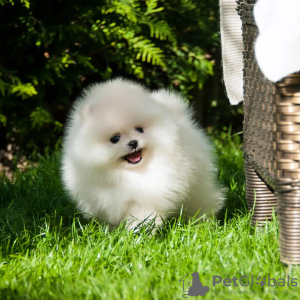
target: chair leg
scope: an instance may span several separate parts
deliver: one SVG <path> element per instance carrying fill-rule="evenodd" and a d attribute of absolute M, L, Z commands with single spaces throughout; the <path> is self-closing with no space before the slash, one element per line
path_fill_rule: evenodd
<path fill-rule="evenodd" d="M 274 127 L 274 156 L 275 186 L 278 197 L 278 208 L 277 212 L 279 221 L 280 254 L 280 258 L 283 263 L 290 264 L 300 264 L 300 142 L 300 111 L 299 107 L 300 101 L 300 73 L 295 73 L 286 77 L 276 85 L 278 95 L 275 102 L 274 111 L 276 115 L 276 123 Z"/>
<path fill-rule="evenodd" d="M 276 208 L 277 204 L 277 197 L 273 194 L 265 183 L 261 179 L 256 173 L 252 167 L 245 161 L 244 166 L 245 166 L 246 188 L 246 198 L 249 210 L 253 212 L 252 220 L 251 224 L 261 226 L 268 220 L 272 220 L 272 214 L 273 208 Z"/>
<path fill-rule="evenodd" d="M 300 194 L 299 190 L 295 190 L 286 192 L 280 191 L 278 194 L 278 216 L 280 228 L 280 259 L 282 263 L 289 264 L 300 264 L 300 204 Z"/>

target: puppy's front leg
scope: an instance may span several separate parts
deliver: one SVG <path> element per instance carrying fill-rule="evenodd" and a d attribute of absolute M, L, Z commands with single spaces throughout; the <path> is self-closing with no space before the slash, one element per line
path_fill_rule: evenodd
<path fill-rule="evenodd" d="M 154 229 L 155 227 L 159 227 L 163 223 L 163 219 L 162 218 L 158 213 L 156 209 L 152 207 L 144 207 L 134 202 L 130 202 L 130 208 L 128 209 L 124 219 L 127 223 L 127 229 L 130 230 L 139 231 L 143 226 L 147 226 Z"/>

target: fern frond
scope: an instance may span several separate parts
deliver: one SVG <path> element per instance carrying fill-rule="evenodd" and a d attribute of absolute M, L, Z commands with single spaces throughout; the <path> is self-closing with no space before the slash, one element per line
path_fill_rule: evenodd
<path fill-rule="evenodd" d="M 125 0 L 121 0 L 123 1 L 107 1 L 108 5 L 104 7 L 103 6 L 102 13 L 104 14 L 108 14 L 113 12 L 117 13 L 117 14 L 125 17 L 130 21 L 136 23 L 138 19 L 137 14 L 137 8 L 139 5 L 136 0 L 131 1 Z"/>
<path fill-rule="evenodd" d="M 156 18 L 150 17 L 145 17 L 141 22 L 141 24 L 145 24 L 149 27 L 150 31 L 150 36 L 153 37 L 157 38 L 161 40 L 168 40 L 176 44 L 176 37 L 172 29 L 169 25 L 165 20 L 157 20 Z"/>
<path fill-rule="evenodd" d="M 133 44 L 133 48 L 138 50 L 137 57 L 137 59 L 142 59 L 140 60 L 145 61 L 154 65 L 158 65 L 164 67 L 165 65 L 164 61 L 162 60 L 164 59 L 163 50 L 158 47 L 156 47 L 154 43 L 144 37 L 140 36 L 130 40 Z"/>
<path fill-rule="evenodd" d="M 147 15 L 159 12 L 163 10 L 165 8 L 161 7 L 157 7 L 158 3 L 158 0 L 146 0 L 147 9 L 145 15 Z"/>
<path fill-rule="evenodd" d="M 11 89 L 10 93 L 12 94 L 16 94 L 22 98 L 23 100 L 31 97 L 38 94 L 35 88 L 32 83 L 22 83 L 20 79 L 16 77 L 14 77 L 12 78 L 13 84 L 11 85 Z"/>

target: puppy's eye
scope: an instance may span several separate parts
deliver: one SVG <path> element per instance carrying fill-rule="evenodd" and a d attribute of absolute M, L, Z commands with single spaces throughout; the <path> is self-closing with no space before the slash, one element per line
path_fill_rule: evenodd
<path fill-rule="evenodd" d="M 144 131 L 142 127 L 137 127 L 136 130 L 137 131 L 141 133 L 145 132 Z"/>
<path fill-rule="evenodd" d="M 120 141 L 120 136 L 116 135 L 118 136 L 115 136 L 110 139 L 111 143 L 115 144 L 118 143 L 119 139 Z"/>

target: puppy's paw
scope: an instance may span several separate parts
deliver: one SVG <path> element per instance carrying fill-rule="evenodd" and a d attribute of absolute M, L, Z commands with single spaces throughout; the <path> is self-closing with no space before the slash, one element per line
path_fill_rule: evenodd
<path fill-rule="evenodd" d="M 126 220 L 126 226 L 127 230 L 131 230 L 135 233 L 139 233 L 139 232 L 143 231 L 148 234 L 154 235 L 157 230 L 163 223 L 163 219 L 159 216 L 154 217 L 150 216 L 143 220 L 137 219 L 139 218 L 134 218 L 132 217 Z"/>

